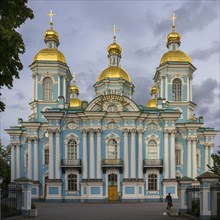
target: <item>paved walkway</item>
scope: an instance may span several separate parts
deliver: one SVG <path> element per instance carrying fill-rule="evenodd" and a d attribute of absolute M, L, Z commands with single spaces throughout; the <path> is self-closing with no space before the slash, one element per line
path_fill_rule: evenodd
<path fill-rule="evenodd" d="M 171 217 L 167 215 L 166 204 L 161 202 L 159 203 L 105 203 L 98 204 L 78 203 L 51 203 L 35 202 L 38 210 L 38 215 L 37 219 L 42 220 L 87 220 L 166 220 L 170 219 L 177 220 L 185 220 L 188 218 L 178 217 Z M 178 210 L 178 204 L 174 204 L 174 209 Z M 24 218 L 18 217 L 9 219 L 22 219 Z"/>

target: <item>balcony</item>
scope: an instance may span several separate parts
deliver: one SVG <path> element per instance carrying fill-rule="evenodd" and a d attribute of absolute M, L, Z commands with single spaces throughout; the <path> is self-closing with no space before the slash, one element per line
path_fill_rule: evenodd
<path fill-rule="evenodd" d="M 143 167 L 146 173 L 146 169 L 149 168 L 159 168 L 160 170 L 160 172 L 162 172 L 163 166 L 163 160 L 161 159 L 147 159 L 143 160 Z"/>
<path fill-rule="evenodd" d="M 102 164 L 103 172 L 105 173 L 107 168 L 119 168 L 120 173 L 122 172 L 123 168 L 123 160 L 121 159 L 104 159 L 103 161 L 102 159 Z"/>
<path fill-rule="evenodd" d="M 69 167 L 70 168 L 80 168 L 82 167 L 81 162 L 81 160 L 79 159 L 61 159 L 61 168 Z"/>

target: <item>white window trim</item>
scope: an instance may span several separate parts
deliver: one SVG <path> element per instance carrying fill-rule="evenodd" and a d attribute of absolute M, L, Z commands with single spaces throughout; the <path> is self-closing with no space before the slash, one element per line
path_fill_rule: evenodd
<path fill-rule="evenodd" d="M 78 171 L 74 170 L 70 169 L 72 170 L 66 170 L 65 175 L 65 195 L 66 193 L 71 194 L 77 194 L 77 192 L 78 192 L 80 188 L 79 187 L 79 175 Z M 77 189 L 76 191 L 72 191 L 68 190 L 68 175 L 71 175 L 69 174 L 73 174 L 77 175 Z"/>
<path fill-rule="evenodd" d="M 157 148 L 157 159 L 161 158 L 160 157 L 160 149 L 159 151 L 160 147 L 160 139 L 157 135 L 153 134 L 152 134 L 150 135 L 149 135 L 145 138 L 146 152 L 145 158 L 148 159 L 148 144 L 150 140 L 155 141 Z"/>
<path fill-rule="evenodd" d="M 68 157 L 68 142 L 72 139 L 74 139 L 76 141 L 77 145 L 77 159 L 79 159 L 79 148 L 80 140 L 79 136 L 73 133 L 70 134 L 67 134 L 69 135 L 65 136 L 64 140 L 65 146 L 65 159 L 69 158 Z"/>
<path fill-rule="evenodd" d="M 155 192 L 155 193 L 159 191 L 159 179 L 160 177 L 159 170 L 155 169 L 151 169 L 147 171 L 146 176 L 146 191 L 153 193 Z M 151 174 L 156 174 L 157 176 L 157 190 L 148 190 L 148 175 L 150 175 Z"/>
<path fill-rule="evenodd" d="M 116 134 L 112 132 L 110 134 L 106 135 L 105 140 L 106 145 L 105 156 L 106 160 L 108 157 L 108 144 L 111 139 L 114 139 L 117 143 L 117 154 L 118 158 L 116 159 L 120 159 L 120 137 Z"/>
<path fill-rule="evenodd" d="M 176 155 L 176 150 L 180 150 L 181 152 L 181 164 L 178 165 L 176 164 L 177 167 L 182 167 L 183 165 L 183 147 L 182 143 L 177 142 L 175 146 L 175 153 Z"/>

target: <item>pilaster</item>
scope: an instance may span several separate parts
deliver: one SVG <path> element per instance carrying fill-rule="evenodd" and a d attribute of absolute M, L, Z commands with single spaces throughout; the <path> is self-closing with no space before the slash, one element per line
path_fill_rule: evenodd
<path fill-rule="evenodd" d="M 124 134 L 124 178 L 127 179 L 128 179 L 128 130 L 126 129 L 125 128 L 123 132 Z"/>
<path fill-rule="evenodd" d="M 94 179 L 95 178 L 94 161 L 95 157 L 94 159 L 94 131 L 92 128 L 90 131 L 90 154 L 89 152 L 90 156 L 90 168 L 89 166 L 90 172 L 90 179 Z"/>
<path fill-rule="evenodd" d="M 83 179 L 87 179 L 88 178 L 87 173 L 88 172 L 87 169 L 87 132 L 84 128 L 82 131 L 83 137 L 83 173 L 82 173 L 83 175 Z"/>
<path fill-rule="evenodd" d="M 130 159 L 131 163 L 130 161 L 131 167 L 130 165 L 131 173 L 131 178 L 134 179 L 136 178 L 136 153 L 135 138 L 136 130 L 134 129 L 132 129 L 131 134 L 131 161 Z"/>
<path fill-rule="evenodd" d="M 38 173 L 38 166 L 39 168 L 38 161 L 38 140 L 36 136 L 34 139 L 34 181 L 38 181 L 39 180 Z"/>
<path fill-rule="evenodd" d="M 60 179 L 60 160 L 61 162 L 60 155 L 60 130 L 58 129 L 56 129 L 56 156 L 55 171 L 55 177 L 56 179 Z"/>

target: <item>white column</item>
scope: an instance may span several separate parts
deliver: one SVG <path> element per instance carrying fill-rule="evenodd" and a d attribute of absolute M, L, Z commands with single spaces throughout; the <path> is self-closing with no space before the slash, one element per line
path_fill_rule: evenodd
<path fill-rule="evenodd" d="M 197 175 L 197 167 L 196 152 L 196 140 L 194 139 L 192 143 L 192 161 L 193 165 L 192 172 L 192 178 L 195 178 Z"/>
<path fill-rule="evenodd" d="M 214 146 L 213 143 L 210 147 L 210 167 L 214 166 L 213 165 L 213 160 L 211 156 L 213 153 Z"/>
<path fill-rule="evenodd" d="M 165 88 L 166 100 L 168 100 L 168 81 L 167 80 L 168 76 L 166 76 L 165 79 Z"/>
<path fill-rule="evenodd" d="M 56 156 L 55 171 L 55 179 L 60 179 L 60 163 L 61 165 L 60 159 L 61 161 L 60 156 L 60 131 L 58 130 L 56 130 Z"/>
<path fill-rule="evenodd" d="M 16 152 L 17 150 L 16 155 L 16 178 L 20 178 L 21 177 L 20 174 L 20 145 L 18 145 L 20 144 L 16 145 Z"/>
<path fill-rule="evenodd" d="M 14 149 L 15 151 L 14 145 L 11 145 L 11 181 L 14 181 L 15 177 L 15 156 Z"/>
<path fill-rule="evenodd" d="M 82 160 L 83 166 L 82 172 L 83 176 L 83 179 L 87 179 L 88 178 L 87 173 L 88 172 L 87 169 L 87 133 L 85 129 L 82 131 L 83 135 L 83 162 Z"/>
<path fill-rule="evenodd" d="M 191 139 L 187 139 L 188 144 L 187 145 L 187 177 L 190 177 L 191 179 Z"/>
<path fill-rule="evenodd" d="M 49 130 L 49 179 L 54 179 L 54 169 L 53 165 L 54 163 L 53 159 L 54 155 L 53 150 L 53 134 L 52 130 Z"/>
<path fill-rule="evenodd" d="M 39 168 L 38 161 L 38 141 L 36 137 L 34 140 L 34 180 L 37 181 L 39 180 L 38 171 L 38 166 Z"/>
<path fill-rule="evenodd" d="M 32 141 L 29 137 L 28 139 L 28 159 L 27 174 L 28 178 L 32 180 L 32 152 L 31 149 L 32 151 L 31 147 L 31 143 Z"/>
<path fill-rule="evenodd" d="M 188 76 L 187 81 L 187 101 L 190 101 L 190 79 Z"/>
<path fill-rule="evenodd" d="M 135 139 L 135 135 L 136 131 L 134 130 L 132 130 L 131 133 L 131 163 L 130 161 L 131 167 L 130 165 L 131 169 L 131 177 L 132 179 L 136 178 L 136 174 L 135 176 L 136 172 L 136 152 Z"/>
<path fill-rule="evenodd" d="M 124 178 L 127 179 L 128 179 L 128 132 L 125 128 L 124 133 Z"/>
<path fill-rule="evenodd" d="M 35 75 L 32 75 L 32 81 L 33 79 L 32 84 L 33 82 L 32 87 L 32 91 L 33 95 L 32 93 L 33 100 L 35 100 L 35 96 L 36 88 L 35 89 L 36 85 L 35 79 L 36 79 Z"/>
<path fill-rule="evenodd" d="M 172 130 L 171 133 L 171 140 L 170 155 L 170 178 L 172 179 L 176 179 L 176 168 L 175 153 L 175 130 Z"/>
<path fill-rule="evenodd" d="M 142 136 L 143 130 L 139 130 L 138 133 L 138 179 L 143 179 L 143 147 Z"/>
<path fill-rule="evenodd" d="M 99 129 L 97 132 L 97 179 L 101 179 L 101 132 Z"/>
<path fill-rule="evenodd" d="M 35 84 L 36 82 L 35 89 L 35 99 L 38 100 L 38 76 L 36 73 L 35 78 Z"/>
<path fill-rule="evenodd" d="M 94 167 L 95 166 L 94 161 L 94 131 L 92 130 L 90 130 L 90 168 L 89 166 L 90 172 L 90 179 L 94 179 L 95 178 Z"/>
<path fill-rule="evenodd" d="M 164 98 L 163 93 L 163 78 L 161 78 L 161 83 L 160 92 L 161 92 L 160 95 L 161 93 L 160 97 L 163 98 Z"/>
<path fill-rule="evenodd" d="M 63 95 L 66 103 L 66 79 L 67 78 L 63 77 Z"/>
<path fill-rule="evenodd" d="M 189 79 L 190 89 L 190 101 L 192 101 L 192 78 Z"/>
<path fill-rule="evenodd" d="M 58 98 L 60 95 L 60 75 L 58 75 Z"/>
<path fill-rule="evenodd" d="M 167 165 L 169 165 L 168 156 L 168 131 L 164 131 L 164 179 L 168 179 L 168 170 L 169 166 Z"/>
<path fill-rule="evenodd" d="M 208 160 L 208 146 L 206 143 L 204 147 L 205 149 L 205 153 L 204 158 L 205 156 L 205 162 L 204 167 L 205 165 L 204 169 L 204 173 L 206 171 L 208 171 L 208 166 L 207 168 Z"/>

